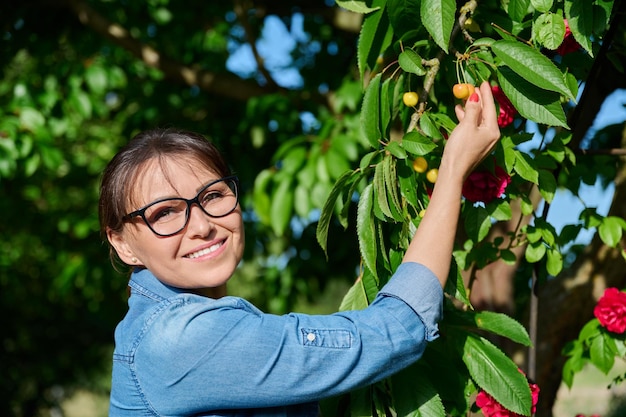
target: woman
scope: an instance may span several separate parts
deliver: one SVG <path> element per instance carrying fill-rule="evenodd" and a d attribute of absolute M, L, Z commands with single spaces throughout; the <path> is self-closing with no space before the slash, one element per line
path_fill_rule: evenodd
<path fill-rule="evenodd" d="M 441 317 L 443 288 L 448 273 L 464 179 L 491 150 L 499 138 L 496 110 L 488 83 L 483 84 L 464 106 L 455 108 L 460 122 L 448 139 L 429 206 L 397 272 L 367 309 L 322 316 L 295 314 L 280 316 L 265 314 L 240 298 L 225 296 L 225 286 L 242 258 L 244 241 L 242 216 L 238 200 L 238 185 L 218 151 L 199 134 L 159 129 L 139 134 L 111 161 L 102 178 L 100 205 L 101 225 L 115 256 L 134 269 L 130 279 L 129 312 L 116 328 L 110 416 L 317 416 L 317 401 L 378 381 L 418 360 L 427 342 L 437 337 L 437 322 Z"/>

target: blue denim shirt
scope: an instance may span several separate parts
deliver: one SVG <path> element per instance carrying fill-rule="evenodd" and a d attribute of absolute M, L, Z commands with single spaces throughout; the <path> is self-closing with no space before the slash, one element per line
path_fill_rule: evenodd
<path fill-rule="evenodd" d="M 130 280 L 129 312 L 116 328 L 109 417 L 136 416 L 316 416 L 318 411 L 317 400 L 340 394 L 382 379 L 420 359 L 427 342 L 438 336 L 437 323 L 442 314 L 443 292 L 437 279 L 426 267 L 415 263 L 403 263 L 369 308 L 324 315 L 287 314 L 282 316 L 265 314 L 243 299 L 229 296 L 219 299 L 206 298 L 163 284 L 148 269 L 134 271 Z"/>

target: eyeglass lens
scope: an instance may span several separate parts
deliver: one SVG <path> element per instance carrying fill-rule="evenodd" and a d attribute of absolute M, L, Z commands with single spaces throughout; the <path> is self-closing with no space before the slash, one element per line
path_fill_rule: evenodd
<path fill-rule="evenodd" d="M 237 204 L 237 194 L 236 183 L 234 179 L 225 179 L 209 185 L 198 194 L 196 198 L 190 201 L 180 198 L 174 198 L 156 202 L 145 209 L 144 217 L 149 226 L 158 234 L 163 235 L 167 235 L 174 234 L 183 229 L 187 223 L 189 215 L 191 202 L 197 202 L 206 214 L 212 217 L 221 217 L 226 215 L 233 211 Z"/>

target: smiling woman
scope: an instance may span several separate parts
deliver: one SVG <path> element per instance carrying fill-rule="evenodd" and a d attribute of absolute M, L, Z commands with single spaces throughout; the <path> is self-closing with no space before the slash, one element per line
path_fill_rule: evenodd
<path fill-rule="evenodd" d="M 138 134 L 112 159 L 102 178 L 100 204 L 101 227 L 115 258 L 134 268 L 129 281 L 129 311 L 116 328 L 109 416 L 161 415 L 176 416 L 318 416 L 318 401 L 369 385 L 409 366 L 421 357 L 428 342 L 438 338 L 438 322 L 442 314 L 443 294 L 459 213 L 463 180 L 494 147 L 499 136 L 493 99 L 488 84 L 484 83 L 472 101 L 455 109 L 461 122 L 449 137 L 429 207 L 399 267 L 368 308 L 325 315 L 290 314 L 282 316 L 265 314 L 242 298 L 226 296 L 226 286 L 243 257 L 244 231 L 236 178 L 217 149 L 201 135 L 185 131 L 156 129 Z M 474 143 L 470 151 L 464 143 L 469 137 Z M 436 233 L 440 245 L 430 244 Z"/>

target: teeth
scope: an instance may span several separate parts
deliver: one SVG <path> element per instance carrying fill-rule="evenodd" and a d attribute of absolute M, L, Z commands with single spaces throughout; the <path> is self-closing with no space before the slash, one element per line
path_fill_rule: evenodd
<path fill-rule="evenodd" d="M 201 250 L 190 254 L 185 257 L 187 257 L 193 259 L 197 258 L 215 251 L 221 246 L 221 242 L 217 244 L 213 245 L 212 246 Z"/>

